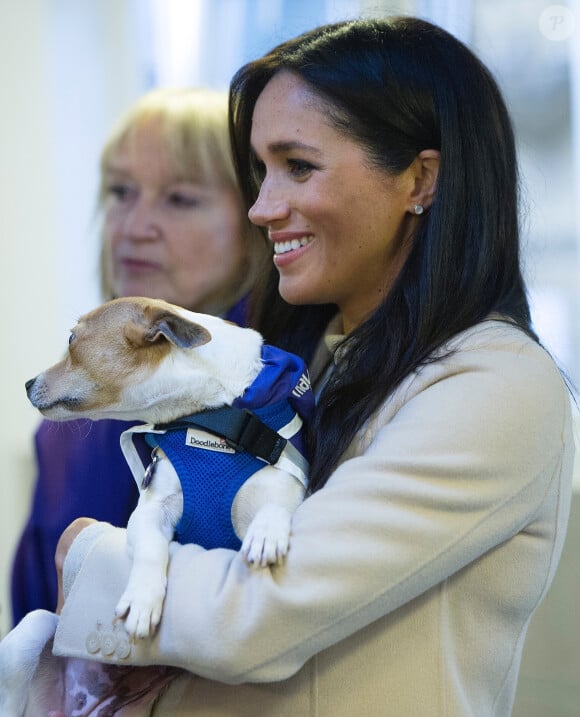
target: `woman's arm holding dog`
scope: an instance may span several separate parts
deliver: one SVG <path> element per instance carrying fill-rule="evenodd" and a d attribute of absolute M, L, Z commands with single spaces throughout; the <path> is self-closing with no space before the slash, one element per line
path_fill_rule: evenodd
<path fill-rule="evenodd" d="M 285 565 L 258 569 L 249 567 L 238 552 L 220 549 L 208 551 L 194 545 L 172 545 L 165 610 L 155 637 L 132 645 L 131 664 L 171 664 L 212 679 L 232 683 L 283 680 L 297 671 L 309 658 L 428 591 L 469 564 L 478 572 L 478 559 L 497 547 L 493 555 L 499 583 L 489 587 L 495 600 L 506 584 L 528 580 L 531 557 L 524 528 L 532 523 L 541 532 L 543 512 L 554 510 L 562 458 L 562 420 L 569 410 L 567 394 L 558 374 L 548 369 L 540 350 L 513 339 L 509 345 L 500 341 L 499 351 L 483 350 L 458 351 L 443 362 L 429 365 L 386 406 L 322 490 L 307 498 L 294 515 L 290 551 Z M 86 657 L 85 639 L 90 630 L 113 621 L 115 602 L 123 589 L 130 565 L 124 554 L 125 532 L 110 526 L 93 537 L 63 610 L 55 644 L 58 653 Z M 547 572 L 560 536 L 543 533 L 536 544 Z M 535 605 L 547 576 L 538 574 L 529 591 Z M 481 611 L 485 612 L 487 590 L 481 590 Z M 521 573 L 513 576 L 514 564 Z"/>

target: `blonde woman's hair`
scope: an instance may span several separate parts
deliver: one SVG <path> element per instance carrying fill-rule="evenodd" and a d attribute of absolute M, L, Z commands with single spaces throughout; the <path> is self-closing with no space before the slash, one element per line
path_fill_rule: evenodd
<path fill-rule="evenodd" d="M 153 122 L 166 142 L 167 157 L 179 180 L 204 182 L 221 185 L 239 192 L 231 151 L 228 128 L 228 93 L 202 88 L 159 88 L 146 93 L 123 115 L 114 128 L 101 152 L 100 171 L 99 208 L 103 208 L 107 195 L 106 172 L 115 155 L 121 147 L 130 149 L 132 141 L 138 130 Z M 265 245 L 257 230 L 248 221 L 240 195 L 240 212 L 244 234 L 240 239 L 246 243 L 248 259 L 248 270 L 245 275 L 246 283 L 258 270 L 258 265 L 264 257 Z M 100 263 L 101 290 L 104 299 L 113 298 L 113 292 L 109 282 L 108 257 L 102 240 Z"/>

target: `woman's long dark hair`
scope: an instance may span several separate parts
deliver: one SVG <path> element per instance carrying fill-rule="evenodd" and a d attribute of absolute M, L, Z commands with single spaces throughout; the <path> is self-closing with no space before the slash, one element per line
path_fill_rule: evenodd
<path fill-rule="evenodd" d="M 255 202 L 259 189 L 250 143 L 252 113 L 258 96 L 272 76 L 281 70 L 291 70 L 308 83 L 331 107 L 330 119 L 336 127 L 365 148 L 374 165 L 394 174 L 404 171 L 423 149 L 438 149 L 442 155 L 434 204 L 423 214 L 407 260 L 390 292 L 375 312 L 346 339 L 343 359 L 321 395 L 314 430 L 314 452 L 311 468 L 311 491 L 322 487 L 358 430 L 408 374 L 417 369 L 451 337 L 498 311 L 535 339 L 520 265 L 517 161 L 511 121 L 497 85 L 490 73 L 465 45 L 440 28 L 412 17 L 382 20 L 350 21 L 321 27 L 278 46 L 262 58 L 241 68 L 232 80 L 230 92 L 230 128 L 237 172 L 248 206 Z M 265 290 L 268 297 L 255 321 L 268 340 L 304 355 L 320 335 L 334 307 L 290 307 L 277 297 L 276 284 L 272 275 Z"/>

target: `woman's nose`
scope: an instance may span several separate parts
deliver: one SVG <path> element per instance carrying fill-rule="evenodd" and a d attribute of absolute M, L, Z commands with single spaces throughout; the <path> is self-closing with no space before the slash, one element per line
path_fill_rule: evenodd
<path fill-rule="evenodd" d="M 259 226 L 267 226 L 276 221 L 288 218 L 290 211 L 290 207 L 288 202 L 270 182 L 264 181 L 261 186 L 259 194 L 252 207 L 249 209 L 248 216 L 251 222 Z"/>
<path fill-rule="evenodd" d="M 158 238 L 161 232 L 160 226 L 155 208 L 151 203 L 140 198 L 127 208 L 123 224 L 123 233 L 130 238 L 150 240 Z"/>

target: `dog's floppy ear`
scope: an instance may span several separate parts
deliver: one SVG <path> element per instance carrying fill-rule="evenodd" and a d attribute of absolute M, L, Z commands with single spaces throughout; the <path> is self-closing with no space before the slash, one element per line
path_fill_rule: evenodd
<path fill-rule="evenodd" d="M 179 315 L 168 311 L 164 311 L 154 316 L 148 325 L 133 323 L 128 324 L 125 329 L 125 336 L 134 346 L 145 346 L 162 340 L 166 340 L 181 348 L 193 348 L 208 343 L 212 338 L 210 333 L 206 328 Z"/>
<path fill-rule="evenodd" d="M 150 342 L 155 342 L 162 336 L 180 348 L 193 348 L 208 343 L 212 338 L 210 333 L 206 328 L 199 324 L 186 319 L 176 314 L 168 312 L 159 316 L 153 321 L 149 330 L 146 335 L 146 340 Z"/>

